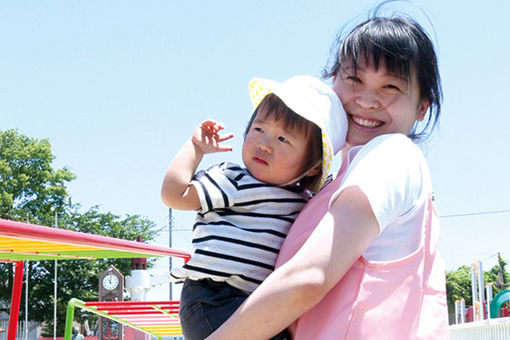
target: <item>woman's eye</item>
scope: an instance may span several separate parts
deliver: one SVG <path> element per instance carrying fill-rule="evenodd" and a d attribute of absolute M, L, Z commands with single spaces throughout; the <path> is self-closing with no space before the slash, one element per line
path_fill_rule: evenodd
<path fill-rule="evenodd" d="M 357 86 L 361 84 L 362 84 L 362 80 L 358 77 L 353 75 L 350 75 L 345 77 L 345 83 L 351 86 Z"/>

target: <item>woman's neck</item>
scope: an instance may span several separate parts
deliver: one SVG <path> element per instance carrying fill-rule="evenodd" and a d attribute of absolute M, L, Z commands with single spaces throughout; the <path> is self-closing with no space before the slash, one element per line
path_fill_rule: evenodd
<path fill-rule="evenodd" d="M 347 159 L 349 152 L 353 146 L 352 144 L 346 143 L 345 147 L 341 150 L 341 153 L 342 161 L 345 161 Z"/>

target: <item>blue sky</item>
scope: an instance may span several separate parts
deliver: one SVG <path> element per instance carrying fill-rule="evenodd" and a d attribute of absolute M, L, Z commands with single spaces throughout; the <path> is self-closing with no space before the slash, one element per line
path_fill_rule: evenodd
<path fill-rule="evenodd" d="M 168 212 L 159 197 L 160 185 L 167 165 L 200 120 L 211 117 L 224 122 L 236 136 L 231 144 L 235 150 L 228 154 L 208 155 L 202 164 L 203 168 L 220 160 L 239 161 L 243 130 L 251 113 L 247 84 L 253 76 L 282 80 L 300 74 L 319 76 L 330 55 L 330 49 L 338 31 L 363 20 L 378 1 L 236 1 L 2 1 L 0 12 L 0 130 L 15 129 L 28 136 L 49 139 L 56 158 L 55 167 L 67 167 L 78 176 L 68 187 L 74 202 L 80 202 L 85 210 L 99 203 L 101 210 L 121 214 L 137 214 L 148 217 L 162 227 L 168 225 Z M 432 36 L 438 52 L 444 91 L 443 113 L 440 125 L 429 143 L 422 145 L 430 165 L 439 214 L 443 216 L 440 247 L 449 269 L 481 259 L 486 267 L 492 266 L 498 251 L 509 261 L 510 188 L 509 169 L 510 110 L 508 106 L 510 70 L 507 59 L 510 51 L 509 25 L 510 2 L 502 0 L 452 2 L 441 0 L 394 3 L 390 8 L 404 10 L 418 20 Z M 189 249 L 190 233 L 181 230 L 190 228 L 193 216 L 192 212 L 174 212 L 174 246 Z M 169 235 L 165 230 L 156 242 L 167 245 Z M 449 217 L 453 215 L 498 211 L 507 212 Z"/>

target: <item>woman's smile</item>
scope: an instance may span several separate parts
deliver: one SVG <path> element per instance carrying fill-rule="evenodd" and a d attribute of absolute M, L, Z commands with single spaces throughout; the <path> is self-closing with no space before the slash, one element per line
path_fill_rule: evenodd
<path fill-rule="evenodd" d="M 380 126 L 384 124 L 382 121 L 371 119 L 362 118 L 358 116 L 352 115 L 350 115 L 351 119 L 358 125 L 364 128 L 375 128 Z"/>

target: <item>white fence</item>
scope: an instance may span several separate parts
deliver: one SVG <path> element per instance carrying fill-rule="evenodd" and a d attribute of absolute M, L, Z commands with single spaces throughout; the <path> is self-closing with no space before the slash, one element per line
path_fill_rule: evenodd
<path fill-rule="evenodd" d="M 17 334 L 17 340 L 37 340 L 39 335 L 38 332 L 38 326 L 41 325 L 37 322 L 28 321 L 28 339 L 25 335 L 25 323 L 26 322 L 22 321 L 18 323 Z M 0 328 L 6 329 L 5 332 L 0 333 L 0 340 L 6 340 L 8 331 L 8 321 L 0 321 Z"/>
<path fill-rule="evenodd" d="M 510 316 L 505 318 L 499 318 L 461 324 L 453 325 L 450 326 L 450 336 L 451 340 L 510 340 Z"/>

